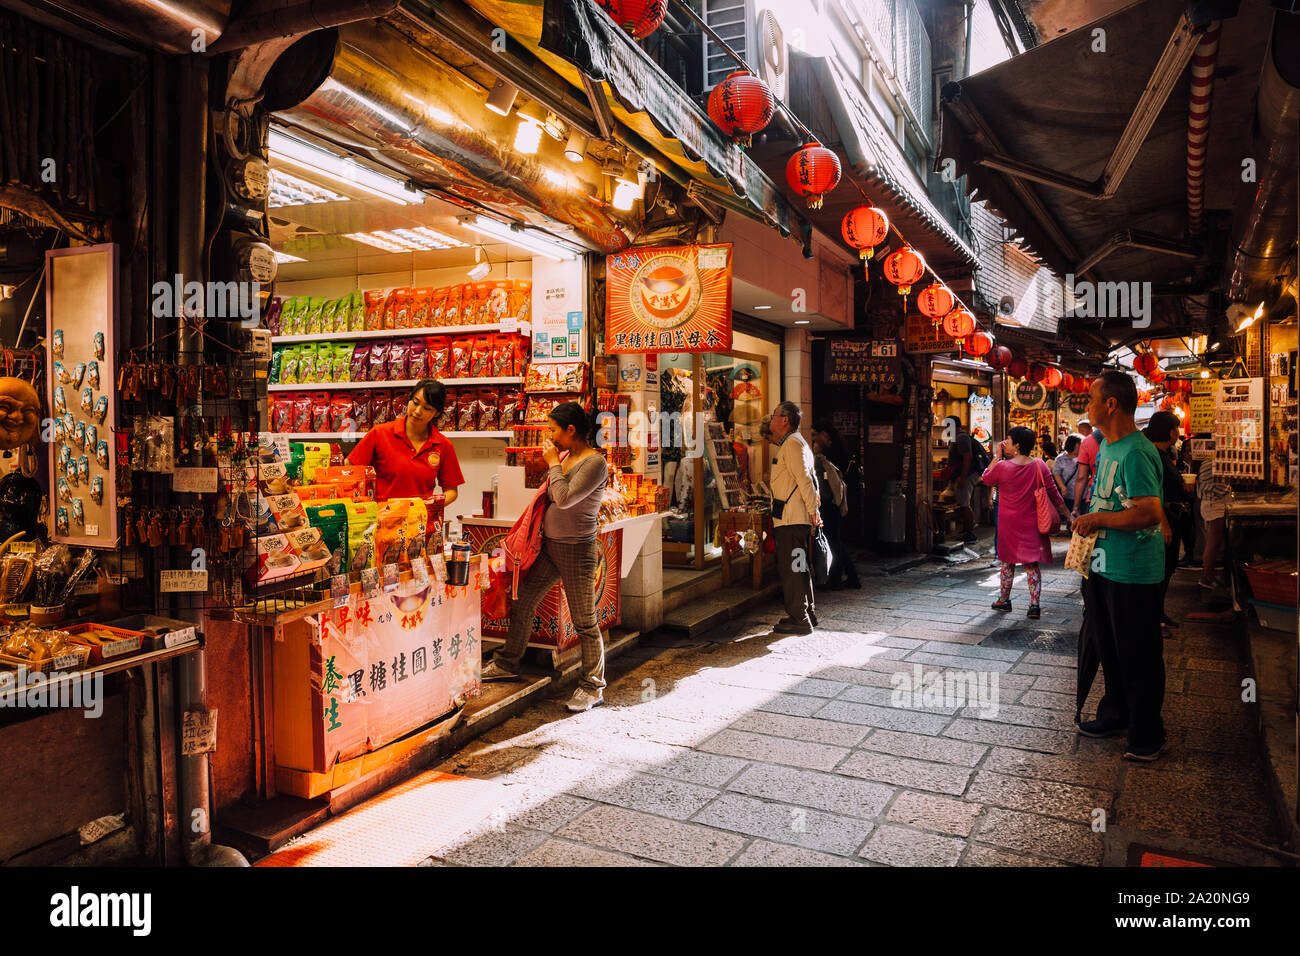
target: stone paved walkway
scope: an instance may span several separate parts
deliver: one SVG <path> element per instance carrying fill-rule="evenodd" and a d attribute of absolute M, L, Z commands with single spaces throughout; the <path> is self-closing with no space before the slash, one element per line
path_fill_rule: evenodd
<path fill-rule="evenodd" d="M 929 564 L 892 577 L 864 578 L 864 589 L 819 595 L 820 628 L 811 636 L 781 636 L 770 629 L 782 611 L 773 604 L 693 643 L 647 643 L 611 664 L 605 707 L 573 716 L 552 700 L 508 721 L 445 761 L 438 769 L 505 783 L 510 804 L 427 865 L 1127 865 L 1135 847 L 1237 863 L 1274 865 L 1276 860 L 1237 838 L 1278 845 L 1254 730 L 1255 708 L 1240 701 L 1246 666 L 1232 635 L 1186 623 L 1166 645 L 1168 750 L 1158 763 L 1142 766 L 1121 759 L 1123 740 L 1089 740 L 1073 733 L 1075 636 L 1081 619 L 1077 575 L 1058 568 L 1044 572 L 1043 620 L 1028 623 L 1023 578 L 1017 579 L 1011 615 L 991 611 L 997 576 L 989 558 L 957 566 Z M 918 664 L 927 683 L 932 672 L 997 680 L 997 708 L 897 698 L 895 674 L 915 675 Z M 1171 609 L 1191 610 L 1197 600 L 1194 574 L 1180 571 L 1171 590 Z"/>

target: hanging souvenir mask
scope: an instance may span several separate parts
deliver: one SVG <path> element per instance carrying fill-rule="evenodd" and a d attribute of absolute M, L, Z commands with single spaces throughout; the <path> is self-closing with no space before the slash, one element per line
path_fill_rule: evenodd
<path fill-rule="evenodd" d="M 108 468 L 109 462 L 109 457 L 108 444 L 106 440 L 99 440 L 95 446 L 96 460 L 101 467 Z"/>
<path fill-rule="evenodd" d="M 105 356 L 105 337 L 103 332 L 96 332 L 94 335 L 94 357 L 99 360 L 104 360 Z"/>
<path fill-rule="evenodd" d="M 78 457 L 77 466 L 78 476 L 81 483 L 85 484 L 89 484 L 90 472 L 89 458 L 86 454 Z"/>
<path fill-rule="evenodd" d="M 72 517 L 75 524 L 79 527 L 84 527 L 85 522 L 84 507 L 81 498 L 74 498 L 72 501 Z"/>
<path fill-rule="evenodd" d="M 76 421 L 72 438 L 73 442 L 83 449 L 86 447 L 86 425 L 81 421 Z"/>
<path fill-rule="evenodd" d="M 104 484 L 102 476 L 94 476 L 91 481 L 91 486 L 90 495 L 93 502 L 97 505 L 102 504 L 104 489 Z"/>
<path fill-rule="evenodd" d="M 100 387 L 100 379 L 99 366 L 98 362 L 92 360 L 87 367 L 87 384 L 92 388 L 98 390 Z"/>
<path fill-rule="evenodd" d="M 93 412 L 96 422 L 102 424 L 105 420 L 108 409 L 108 398 L 102 395 L 94 404 Z"/>
<path fill-rule="evenodd" d="M 68 510 L 65 506 L 58 506 L 56 514 L 56 534 L 65 536 L 69 535 Z"/>
<path fill-rule="evenodd" d="M 94 404 L 94 393 L 89 387 L 82 389 L 80 397 L 80 404 L 83 411 L 88 415 L 93 412 Z"/>
<path fill-rule="evenodd" d="M 80 387 L 85 377 L 86 367 L 85 363 L 77 363 L 74 367 L 72 374 L 72 384 L 76 387 Z"/>
<path fill-rule="evenodd" d="M 61 361 L 54 361 L 54 367 L 55 378 L 61 383 L 67 383 L 71 381 L 71 376 Z"/>
<path fill-rule="evenodd" d="M 56 414 L 61 415 L 67 412 L 66 398 L 63 386 L 56 386 L 54 396 L 54 406 Z"/>
<path fill-rule="evenodd" d="M 64 355 L 64 335 L 62 329 L 54 329 L 52 336 L 52 352 L 55 358 L 62 358 Z"/>
<path fill-rule="evenodd" d="M 58 498 L 62 501 L 70 501 L 72 496 L 69 484 L 65 477 L 59 477 L 56 483 Z"/>

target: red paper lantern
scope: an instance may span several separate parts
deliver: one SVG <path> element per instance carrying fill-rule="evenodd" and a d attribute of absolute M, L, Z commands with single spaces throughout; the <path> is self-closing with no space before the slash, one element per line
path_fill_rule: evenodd
<path fill-rule="evenodd" d="M 667 0 L 598 0 L 599 4 L 605 9 L 617 25 L 637 39 L 643 39 L 656 31 L 663 21 L 666 12 Z"/>
<path fill-rule="evenodd" d="M 936 282 L 928 286 L 919 293 L 917 300 L 918 308 L 924 315 L 937 322 L 955 310 L 957 302 L 954 295 L 946 286 Z M 955 337 L 955 333 L 948 332 Z M 972 330 L 967 330 L 967 335 Z"/>
<path fill-rule="evenodd" d="M 888 236 L 889 224 L 888 219 L 884 212 L 875 206 L 866 205 L 854 208 L 847 213 L 842 222 L 842 234 L 847 244 L 858 250 L 861 259 L 871 259 L 874 255 L 874 248 Z"/>
<path fill-rule="evenodd" d="M 1003 370 L 1007 369 L 1013 358 L 1013 354 L 1009 348 L 1005 346 L 995 346 L 988 354 L 985 361 L 995 370 Z"/>
<path fill-rule="evenodd" d="M 774 112 L 775 100 L 771 91 L 761 79 L 744 70 L 731 72 L 723 81 L 715 85 L 708 98 L 707 108 L 710 119 L 727 135 L 731 137 L 742 147 L 750 147 L 752 134 L 762 131 L 770 122 Z"/>
<path fill-rule="evenodd" d="M 955 308 L 944 317 L 942 323 L 944 332 L 955 339 L 964 339 L 975 331 L 976 324 L 974 316 L 964 308 Z"/>
<path fill-rule="evenodd" d="M 1009 374 L 1016 378 L 1024 378 L 1028 375 L 1029 366 L 1025 359 L 1018 357 L 1014 357 L 1009 362 L 1006 369 Z"/>
<path fill-rule="evenodd" d="M 989 353 L 994 347 L 994 340 L 991 334 L 983 330 L 978 330 L 965 337 L 963 345 L 966 351 L 976 357 L 983 356 Z"/>
<path fill-rule="evenodd" d="M 1061 390 L 1067 392 L 1072 391 L 1074 383 L 1074 376 L 1070 373 L 1066 372 L 1062 372 L 1062 379 L 1059 386 Z"/>
<path fill-rule="evenodd" d="M 1150 383 L 1157 385 L 1161 384 L 1165 379 L 1165 374 L 1158 366 L 1145 376 Z"/>
<path fill-rule="evenodd" d="M 1036 383 L 1043 383 L 1047 371 L 1047 367 L 1041 363 L 1030 363 L 1026 376 L 1029 381 Z"/>
<path fill-rule="evenodd" d="M 1075 382 L 1074 387 L 1074 391 L 1080 394 L 1089 393 L 1092 385 L 1092 379 L 1081 376 Z"/>
<path fill-rule="evenodd" d="M 1157 356 L 1153 353 L 1142 353 L 1135 356 L 1133 364 L 1134 369 L 1145 378 L 1151 381 L 1151 373 L 1157 369 L 1159 364 Z"/>
<path fill-rule="evenodd" d="M 1058 388 L 1062 383 L 1063 379 L 1063 375 L 1060 369 L 1050 366 L 1044 368 L 1042 383 L 1046 388 Z"/>
<path fill-rule="evenodd" d="M 1138 395 L 1138 400 L 1140 405 L 1144 405 L 1150 402 L 1151 398 L 1151 392 L 1148 390 L 1139 390 Z"/>
<path fill-rule="evenodd" d="M 898 286 L 898 294 L 905 295 L 910 293 L 912 285 L 924 276 L 926 266 L 923 257 L 906 244 L 885 258 L 883 265 L 883 271 L 886 279 Z"/>
<path fill-rule="evenodd" d="M 786 171 L 787 181 L 791 188 L 805 198 L 810 209 L 821 209 L 824 194 L 836 187 L 841 175 L 839 160 L 835 153 L 816 142 L 810 142 L 799 149 L 789 158 Z"/>

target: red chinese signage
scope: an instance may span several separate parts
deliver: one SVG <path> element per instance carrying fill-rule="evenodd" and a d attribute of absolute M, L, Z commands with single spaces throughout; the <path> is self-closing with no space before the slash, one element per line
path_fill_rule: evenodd
<path fill-rule="evenodd" d="M 605 339 L 607 353 L 693 352 L 725 351 L 731 348 L 732 334 L 731 284 L 732 272 L 732 244 L 721 244 L 633 249 L 607 257 Z"/>

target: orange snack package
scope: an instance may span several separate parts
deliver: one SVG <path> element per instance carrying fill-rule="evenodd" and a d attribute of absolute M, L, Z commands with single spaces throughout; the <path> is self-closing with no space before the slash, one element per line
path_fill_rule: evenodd
<path fill-rule="evenodd" d="M 442 326 L 454 326 L 462 324 L 460 319 L 462 299 L 462 285 L 448 287 L 446 303 L 444 308 Z"/>
<path fill-rule="evenodd" d="M 531 280 L 510 279 L 510 295 L 508 307 L 510 312 L 518 322 L 531 321 L 531 290 L 532 284 Z"/>
<path fill-rule="evenodd" d="M 412 303 L 408 327 L 415 328 L 426 328 L 431 326 L 431 309 L 434 290 L 429 287 L 414 289 L 412 293 Z"/>
<path fill-rule="evenodd" d="M 433 290 L 428 315 L 428 327 L 437 327 L 444 324 L 444 314 L 447 304 L 449 288 L 444 287 Z"/>
<path fill-rule="evenodd" d="M 476 303 L 476 316 L 474 320 L 475 324 L 486 324 L 493 321 L 491 313 L 491 299 L 494 282 L 480 282 L 475 285 Z"/>

